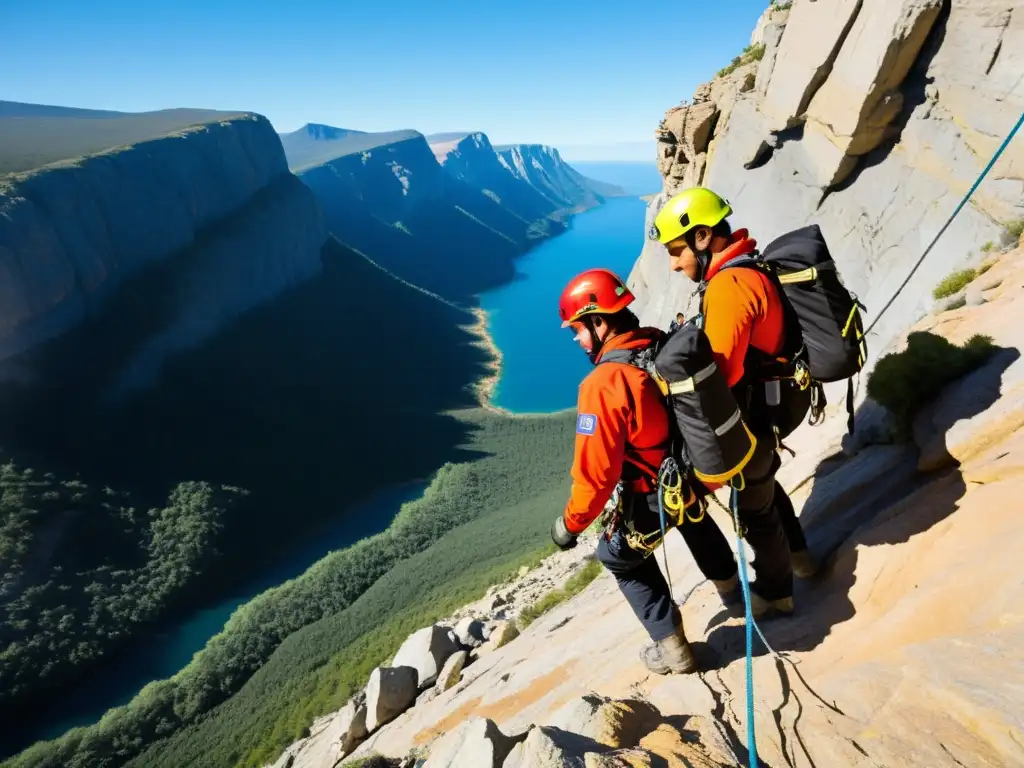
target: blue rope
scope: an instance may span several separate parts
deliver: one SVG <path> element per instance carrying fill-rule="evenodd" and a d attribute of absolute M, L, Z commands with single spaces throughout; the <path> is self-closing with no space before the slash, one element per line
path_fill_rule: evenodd
<path fill-rule="evenodd" d="M 979 176 L 942 227 L 929 244 L 905 279 L 865 332 L 865 336 L 869 334 L 884 314 L 890 307 L 909 282 L 928 254 L 980 185 L 984 178 L 1007 147 L 1014 136 L 1024 123 L 1024 111 L 1017 122 L 993 155 Z"/>
<path fill-rule="evenodd" d="M 748 759 L 749 768 L 758 768 L 758 764 L 754 715 L 754 694 L 752 660 L 753 656 L 753 632 L 755 625 L 752 611 L 745 550 L 738 516 L 738 492 L 733 486 L 730 497 L 730 504 L 737 535 L 737 546 L 740 562 L 739 570 L 745 606 L 746 662 L 747 741 Z"/>

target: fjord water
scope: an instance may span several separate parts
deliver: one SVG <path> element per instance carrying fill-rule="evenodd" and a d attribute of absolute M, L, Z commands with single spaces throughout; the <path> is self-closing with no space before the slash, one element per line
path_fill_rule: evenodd
<path fill-rule="evenodd" d="M 591 267 L 609 268 L 626 281 L 643 245 L 646 204 L 637 197 L 612 198 L 604 204 L 572 218 L 570 230 L 539 246 L 517 261 L 517 275 L 515 281 L 481 295 L 481 307 L 487 313 L 490 336 L 502 354 L 502 370 L 491 402 L 494 406 L 518 413 L 551 412 L 575 407 L 579 383 L 593 367 L 586 355 L 573 340 L 571 331 L 560 327 L 558 301 L 562 289 L 573 276 Z"/>
<path fill-rule="evenodd" d="M 174 625 L 165 627 L 122 652 L 74 687 L 65 689 L 53 705 L 44 711 L 33 713 L 33 722 L 16 728 L 0 730 L 0 756 L 11 755 L 38 740 L 56 738 L 71 728 L 96 723 L 109 708 L 125 704 L 148 683 L 170 677 L 187 665 L 212 637 L 220 632 L 233 612 L 258 594 L 298 576 L 331 551 L 349 546 L 388 527 L 404 503 L 420 497 L 427 487 L 423 481 L 380 489 L 352 505 L 295 548 L 282 552 L 280 558 L 229 597 L 217 603 L 200 607 L 180 617 Z"/>

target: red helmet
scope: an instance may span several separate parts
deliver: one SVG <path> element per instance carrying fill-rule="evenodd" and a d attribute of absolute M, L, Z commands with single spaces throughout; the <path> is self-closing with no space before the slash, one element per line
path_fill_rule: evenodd
<path fill-rule="evenodd" d="M 585 271 L 572 279 L 562 292 L 559 303 L 559 309 L 563 328 L 585 315 L 596 313 L 610 314 L 620 311 L 634 301 L 635 297 L 622 280 L 614 273 L 606 269 L 597 268 Z"/>

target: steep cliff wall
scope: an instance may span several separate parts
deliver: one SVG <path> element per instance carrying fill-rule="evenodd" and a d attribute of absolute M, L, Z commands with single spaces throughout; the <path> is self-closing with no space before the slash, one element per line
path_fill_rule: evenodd
<path fill-rule="evenodd" d="M 329 229 L 338 239 L 357 249 L 406 280 L 449 297 L 462 299 L 513 277 L 512 259 L 528 247 L 530 222 L 522 219 L 502 204 L 464 182 L 445 173 L 422 134 L 412 132 L 412 136 L 368 148 L 366 137 L 355 137 L 359 142 L 352 151 L 341 149 L 347 145 L 339 142 L 332 159 L 297 172 L 302 181 L 315 193 L 322 206 Z"/>
<path fill-rule="evenodd" d="M 498 153 L 483 134 L 440 134 L 433 143 L 414 130 L 379 134 L 329 134 L 320 126 L 308 126 L 306 130 L 285 136 L 284 143 L 292 168 L 320 199 L 331 233 L 405 279 L 449 297 L 465 300 L 480 291 L 511 279 L 514 273 L 513 260 L 538 239 L 564 231 L 566 214 L 598 205 L 610 194 L 623 194 L 619 188 L 588 179 L 566 164 L 554 149 L 530 145 L 511 146 Z M 295 167 L 309 157 L 320 157 L 321 162 Z"/>
<path fill-rule="evenodd" d="M 692 104 L 670 110 L 659 131 L 659 165 L 666 179 L 664 193 L 650 202 L 649 219 L 673 190 L 701 183 L 730 198 L 736 226 L 746 226 L 762 245 L 787 230 L 813 221 L 821 225 L 849 287 L 866 303 L 868 323 L 897 288 L 1024 109 L 1024 14 L 1015 0 L 844 0 L 835 4 L 796 0 L 788 14 L 768 17 L 759 34 L 765 45 L 760 61 L 752 57 L 731 73 L 697 89 Z M 982 244 L 999 242 L 1005 224 L 1024 215 L 1024 142 L 1017 138 L 868 339 L 876 351 L 930 308 L 932 287 L 951 270 L 979 261 Z M 639 296 L 644 321 L 662 325 L 686 306 L 694 287 L 683 276 L 669 275 L 663 248 L 647 244 L 629 280 Z"/>
<path fill-rule="evenodd" d="M 562 208 L 571 209 L 580 206 L 590 207 L 600 203 L 607 197 L 618 196 L 625 194 L 621 188 L 585 177 L 564 161 L 556 148 L 545 145 L 531 144 L 520 144 L 496 148 L 502 163 L 515 177 L 524 180 Z"/>
<path fill-rule="evenodd" d="M 445 171 L 454 177 L 484 191 L 505 207 L 527 221 L 538 221 L 560 210 L 560 205 L 531 184 L 526 178 L 510 171 L 510 167 L 497 153 L 485 134 L 477 132 L 456 141 L 432 145 Z"/>
<path fill-rule="evenodd" d="M 16 355 L 72 328 L 100 308 L 124 280 L 149 264 L 184 255 L 195 271 L 181 276 L 180 307 L 170 315 L 156 347 L 168 348 L 196 342 L 222 319 L 314 273 L 326 235 L 314 197 L 289 174 L 280 142 L 265 118 L 248 114 L 234 119 L 187 128 L 171 135 L 25 173 L 0 178 L 0 360 Z"/>

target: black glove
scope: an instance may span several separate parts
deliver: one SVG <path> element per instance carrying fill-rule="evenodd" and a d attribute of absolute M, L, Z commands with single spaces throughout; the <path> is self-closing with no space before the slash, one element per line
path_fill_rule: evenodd
<path fill-rule="evenodd" d="M 561 513 L 553 523 L 551 530 L 551 537 L 555 544 L 562 550 L 567 550 L 576 546 L 578 535 L 568 531 L 565 525 L 564 517 Z"/>

